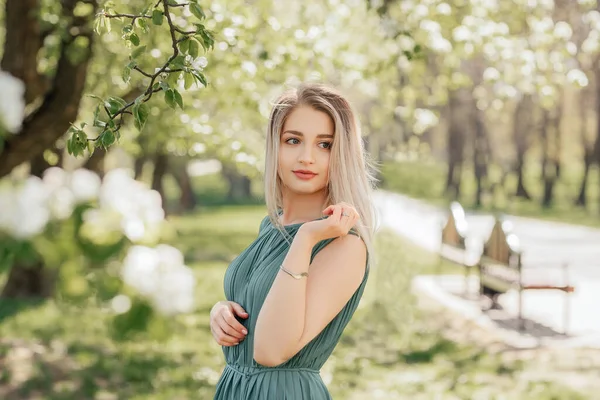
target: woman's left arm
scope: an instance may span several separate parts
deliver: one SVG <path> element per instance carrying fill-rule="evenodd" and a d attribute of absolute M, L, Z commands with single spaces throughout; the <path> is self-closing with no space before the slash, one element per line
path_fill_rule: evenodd
<path fill-rule="evenodd" d="M 333 241 L 318 253 L 310 264 L 312 248 L 320 241 L 306 224 L 298 230 L 283 264 L 284 268 L 295 273 L 308 272 L 310 267 L 310 276 L 297 280 L 283 271 L 279 271 L 260 311 L 254 333 L 254 358 L 257 363 L 266 366 L 277 366 L 291 358 L 322 331 L 342 309 L 360 285 L 365 274 L 367 252 L 364 242 L 356 235 L 345 235 Z"/>

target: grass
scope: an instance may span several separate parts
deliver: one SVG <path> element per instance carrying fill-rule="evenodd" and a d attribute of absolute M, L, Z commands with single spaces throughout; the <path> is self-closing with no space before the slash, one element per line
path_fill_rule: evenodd
<path fill-rule="evenodd" d="M 467 168 L 463 173 L 460 201 L 466 209 L 496 213 L 505 213 L 521 216 L 600 227 L 600 190 L 597 182 L 600 181 L 598 169 L 592 169 L 588 181 L 588 209 L 577 208 L 573 204 L 578 194 L 582 171 L 577 163 L 568 163 L 563 166 L 562 178 L 555 185 L 555 201 L 551 208 L 544 208 L 540 205 L 544 186 L 540 180 L 541 172 L 538 165 L 532 164 L 526 167 L 525 185 L 534 199 L 528 201 L 512 196 L 516 189 L 517 180 L 515 175 L 509 175 L 505 184 L 506 192 L 498 190 L 493 194 L 487 193 L 483 198 L 483 204 L 480 208 L 475 206 L 476 183 L 471 169 Z M 383 165 L 382 170 L 383 181 L 381 187 L 388 190 L 405 194 L 412 197 L 422 199 L 441 206 L 447 206 L 451 200 L 444 196 L 447 165 L 433 161 L 406 161 L 404 162 L 390 162 Z M 500 172 L 497 167 L 491 165 L 489 174 L 491 181 L 499 182 Z"/>
<path fill-rule="evenodd" d="M 169 322 L 174 335 L 166 342 L 143 340 L 115 342 L 109 339 L 105 313 L 99 308 L 91 305 L 84 308 L 51 302 L 23 309 L 16 313 L 0 317 L 0 398 L 5 400 L 38 399 L 51 400 L 110 399 L 147 400 L 211 399 L 224 362 L 220 348 L 212 339 L 209 328 L 209 310 L 216 301 L 223 299 L 222 279 L 229 261 L 255 237 L 264 208 L 255 206 L 211 208 L 191 215 L 172 218 L 177 233 L 171 241 L 185 253 L 188 264 L 193 267 L 199 282 L 196 311 Z M 413 275 L 433 272 L 438 258 L 413 246 L 389 232 L 381 232 L 377 237 L 378 261 L 372 272 L 363 301 L 333 354 L 321 373 L 335 400 L 382 399 L 516 399 L 585 399 L 581 394 L 549 379 L 546 375 L 535 376 L 530 363 L 468 342 L 451 340 L 443 332 L 447 316 L 420 310 L 410 292 L 410 282 Z M 447 264 L 444 270 L 460 272 L 455 266 Z"/>

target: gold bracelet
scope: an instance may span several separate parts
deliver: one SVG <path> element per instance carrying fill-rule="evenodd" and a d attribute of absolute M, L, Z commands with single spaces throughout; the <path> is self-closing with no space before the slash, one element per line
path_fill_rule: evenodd
<path fill-rule="evenodd" d="M 282 265 L 280 265 L 280 269 L 294 278 L 294 279 L 299 280 L 305 277 L 308 277 L 308 273 L 306 272 L 305 272 L 298 274 L 292 272 L 284 268 L 282 263 Z"/>

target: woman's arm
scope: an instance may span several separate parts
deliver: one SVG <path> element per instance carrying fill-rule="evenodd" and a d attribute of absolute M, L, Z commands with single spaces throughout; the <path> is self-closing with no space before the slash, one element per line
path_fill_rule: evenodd
<path fill-rule="evenodd" d="M 308 278 L 297 280 L 284 272 L 279 271 L 259 314 L 254 335 L 254 358 L 257 363 L 266 366 L 274 366 L 282 364 L 293 356 L 322 331 L 341 310 L 359 286 L 364 276 L 366 264 L 366 248 L 363 241 L 355 235 L 345 235 L 335 240 L 318 253 L 310 266 L 310 274 Z M 308 225 L 317 223 L 307 223 L 300 228 L 295 237 L 283 264 L 286 269 L 296 273 L 308 272 L 312 248 L 321 240 Z"/>

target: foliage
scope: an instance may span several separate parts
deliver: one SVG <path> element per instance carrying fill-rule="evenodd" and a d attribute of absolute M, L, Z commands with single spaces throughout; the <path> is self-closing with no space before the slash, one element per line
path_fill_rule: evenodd
<path fill-rule="evenodd" d="M 168 333 L 164 326 L 157 330 L 152 328 L 165 316 L 188 312 L 193 308 L 192 296 L 195 280 L 186 266 L 181 252 L 174 247 L 159 243 L 167 231 L 160 196 L 132 178 L 127 171 L 118 169 L 110 171 L 102 180 L 92 172 L 82 169 L 69 173 L 56 166 L 45 171 L 43 179 L 31 176 L 23 183 L 11 184 L 5 181 L 0 189 L 0 205 L 4 211 L 0 220 L 0 272 L 41 262 L 45 270 L 55 271 L 58 276 L 57 298 L 67 303 L 93 303 L 103 305 L 113 317 L 114 337 L 126 338 L 141 334 L 164 336 Z"/>
<path fill-rule="evenodd" d="M 110 34 L 112 29 L 112 20 L 126 21 L 121 30 L 121 38 L 132 51 L 121 75 L 124 82 L 129 84 L 133 70 L 149 79 L 146 89 L 133 100 L 128 102 L 116 95 L 104 99 L 94 95 L 99 103 L 95 108 L 92 126 L 100 129 L 95 138 L 89 140 L 85 130 L 85 122 L 79 126 L 73 125 L 69 131 L 71 138 L 67 142 L 68 153 L 77 156 L 83 154 L 84 150 L 93 151 L 92 142 L 96 142 L 94 146 L 106 149 L 119 139 L 124 115 L 132 114 L 136 128 L 142 131 L 151 112 L 146 104 L 155 93 L 162 91 L 167 105 L 172 108 L 183 108 L 183 98 L 176 85 L 179 78 L 183 76 L 185 89 L 189 89 L 194 83 L 206 86 L 207 82 L 202 70 L 203 62 L 198 60 L 201 46 L 205 52 L 214 47 L 214 34 L 201 23 L 207 17 L 197 0 L 181 3 L 169 0 L 160 0 L 153 6 L 147 6 L 140 12 L 135 14 L 119 13 L 114 10 L 115 4 L 111 1 L 107 1 L 96 19 L 95 30 L 98 34 L 105 32 Z M 147 45 L 141 45 L 142 39 L 150 28 L 149 20 L 156 30 L 166 21 L 172 52 L 164 64 L 151 73 L 143 70 L 140 66 L 140 60 L 146 53 Z M 193 22 L 189 19 L 182 19 L 183 24 L 177 25 L 172 11 L 177 8 L 182 8 L 184 14 L 195 17 L 198 22 Z"/>

